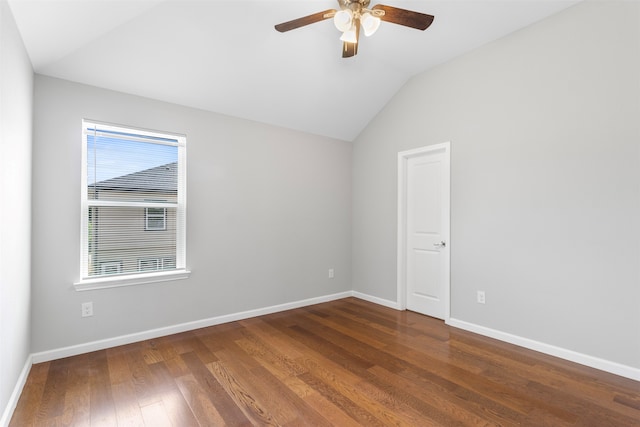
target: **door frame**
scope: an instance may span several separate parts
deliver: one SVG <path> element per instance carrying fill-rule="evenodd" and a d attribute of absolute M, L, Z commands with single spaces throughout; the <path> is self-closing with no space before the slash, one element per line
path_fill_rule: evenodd
<path fill-rule="evenodd" d="M 450 257 L 452 244 L 450 230 L 450 141 L 442 143 L 426 146 L 404 151 L 398 153 L 398 183 L 397 220 L 398 224 L 397 233 L 397 301 L 399 310 L 407 310 L 407 290 L 406 275 L 407 255 L 406 250 L 407 238 L 406 234 L 407 228 L 407 214 L 406 210 L 407 202 L 407 165 L 409 159 L 426 154 L 444 154 L 446 162 L 442 185 L 443 189 L 442 204 L 445 210 L 443 217 L 443 239 L 447 243 L 445 275 L 446 289 L 444 297 L 445 309 L 445 323 L 448 323 L 450 316 Z"/>

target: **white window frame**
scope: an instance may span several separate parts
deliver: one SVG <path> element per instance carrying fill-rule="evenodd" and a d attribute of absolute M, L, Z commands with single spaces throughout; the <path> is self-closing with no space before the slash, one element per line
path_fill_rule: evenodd
<path fill-rule="evenodd" d="M 82 165 L 81 188 L 81 214 L 80 279 L 74 283 L 75 290 L 79 291 L 99 289 L 185 279 L 190 276 L 190 272 L 186 268 L 186 136 L 167 132 L 153 131 L 127 126 L 116 125 L 90 120 L 82 120 Z M 109 132 L 127 132 L 150 137 L 170 138 L 177 140 L 177 144 L 167 144 L 178 146 L 177 202 L 173 203 L 160 203 L 102 200 L 89 200 L 87 189 L 88 180 L 87 173 L 87 144 L 88 128 L 95 128 Z M 152 208 L 165 208 L 165 228 L 166 226 L 166 208 L 175 208 L 177 217 L 176 238 L 176 268 L 171 270 L 161 270 L 149 272 L 99 276 L 89 276 L 88 271 L 89 260 L 88 247 L 89 238 L 88 233 L 88 207 L 113 206 Z M 147 224 L 145 211 L 145 226 Z"/>
<path fill-rule="evenodd" d="M 155 208 L 145 207 L 145 231 L 167 231 L 166 223 L 167 225 L 167 209 L 162 207 L 162 215 L 154 213 L 150 214 L 148 209 L 157 209 Z M 162 218 L 162 227 L 156 227 L 150 226 L 149 219 L 157 219 Z"/>

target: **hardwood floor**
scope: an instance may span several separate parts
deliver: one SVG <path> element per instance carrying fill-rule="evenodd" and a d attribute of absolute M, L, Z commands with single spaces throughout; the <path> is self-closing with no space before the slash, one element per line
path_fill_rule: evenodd
<path fill-rule="evenodd" d="M 640 383 L 446 326 L 444 322 L 410 312 L 400 312 L 353 298 L 341 300 L 226 324 L 34 365 L 9 426 L 248 426 L 252 425 L 351 426 L 405 425 L 410 426 L 640 426 Z"/>

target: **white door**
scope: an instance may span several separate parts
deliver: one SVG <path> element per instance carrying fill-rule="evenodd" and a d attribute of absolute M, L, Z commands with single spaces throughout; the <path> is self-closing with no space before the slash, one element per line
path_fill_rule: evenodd
<path fill-rule="evenodd" d="M 449 314 L 449 143 L 399 153 L 399 170 L 400 178 L 399 195 L 399 292 L 405 293 L 400 299 L 405 301 L 407 309 L 431 316 L 448 320 Z"/>

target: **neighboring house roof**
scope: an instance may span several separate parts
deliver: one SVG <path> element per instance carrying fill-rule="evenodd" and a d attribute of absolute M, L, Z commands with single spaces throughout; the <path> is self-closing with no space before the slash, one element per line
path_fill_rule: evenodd
<path fill-rule="evenodd" d="M 152 192 L 177 192 L 177 171 L 178 167 L 177 162 L 173 162 L 148 169 L 98 182 L 89 186 L 90 189 L 105 190 L 139 191 Z"/>

